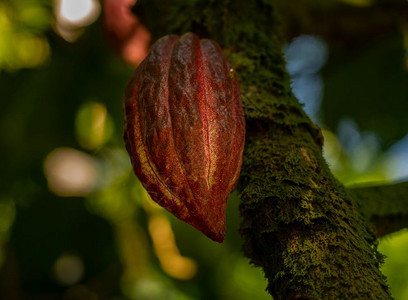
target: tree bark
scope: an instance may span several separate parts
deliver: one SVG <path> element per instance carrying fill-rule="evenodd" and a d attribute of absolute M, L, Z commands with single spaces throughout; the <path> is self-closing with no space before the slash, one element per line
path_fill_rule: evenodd
<path fill-rule="evenodd" d="M 378 268 L 384 259 L 377 251 L 375 237 L 368 226 L 353 197 L 332 175 L 322 155 L 323 139 L 319 128 L 310 121 L 290 89 L 290 79 L 285 69 L 285 63 L 282 52 L 283 40 L 280 33 L 280 23 L 272 0 L 230 0 L 186 1 L 174 0 L 167 3 L 166 15 L 159 20 L 149 20 L 149 15 L 154 16 L 155 11 L 152 7 L 161 5 L 161 10 L 165 11 L 163 2 L 155 0 L 147 1 L 139 0 L 134 10 L 156 37 L 166 34 L 193 31 L 203 37 L 209 37 L 220 43 L 239 77 L 247 122 L 246 146 L 239 188 L 241 195 L 240 209 L 243 219 L 240 231 L 245 240 L 244 253 L 257 266 L 262 267 L 268 282 L 267 290 L 276 299 L 392 299 L 384 278 Z"/>

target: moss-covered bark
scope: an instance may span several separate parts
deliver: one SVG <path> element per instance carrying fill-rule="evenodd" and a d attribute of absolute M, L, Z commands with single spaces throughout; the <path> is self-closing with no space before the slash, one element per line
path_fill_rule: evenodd
<path fill-rule="evenodd" d="M 305 114 L 290 90 L 290 80 L 285 70 L 285 64 L 281 49 L 283 44 L 279 31 L 279 21 L 272 1 L 262 0 L 175 1 L 169 5 L 168 15 L 158 22 L 149 24 L 149 13 L 148 4 L 156 3 L 139 1 L 140 8 L 135 9 L 155 35 L 181 32 L 192 30 L 202 36 L 214 39 L 222 45 L 240 79 L 247 122 L 246 146 L 239 188 L 242 202 L 240 208 L 243 219 L 241 232 L 245 240 L 244 251 L 254 264 L 263 268 L 269 283 L 267 289 L 275 299 L 392 299 L 379 268 L 382 258 L 373 246 L 375 239 L 367 227 L 352 198 L 341 184 L 334 178 L 322 156 L 322 137 L 320 131 Z"/>

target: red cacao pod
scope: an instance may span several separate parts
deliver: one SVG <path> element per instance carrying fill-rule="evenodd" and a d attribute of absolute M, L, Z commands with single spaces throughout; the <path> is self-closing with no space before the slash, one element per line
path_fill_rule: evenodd
<path fill-rule="evenodd" d="M 187 33 L 181 37 L 173 35 L 161 38 L 152 47 L 148 55 L 135 71 L 129 82 L 125 91 L 124 106 L 125 118 L 124 139 L 135 172 L 153 200 L 182 220 L 198 229 L 215 241 L 222 242 L 225 235 L 225 212 L 228 196 L 235 186 L 238 179 L 241 166 L 245 135 L 245 123 L 238 81 L 230 65 L 215 42 L 207 39 L 200 40 L 195 34 Z"/>

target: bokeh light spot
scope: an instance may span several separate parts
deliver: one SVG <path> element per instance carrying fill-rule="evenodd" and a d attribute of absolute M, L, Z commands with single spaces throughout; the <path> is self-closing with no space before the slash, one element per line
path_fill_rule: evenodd
<path fill-rule="evenodd" d="M 113 133 L 113 122 L 111 118 L 107 112 L 105 105 L 101 103 L 91 101 L 83 104 L 79 109 L 76 116 L 75 123 L 76 137 L 80 145 L 85 148 L 90 150 L 94 150 L 100 147 L 109 140 Z"/>
<path fill-rule="evenodd" d="M 293 40 L 290 44 L 285 47 L 284 51 L 287 62 L 287 69 L 291 76 L 295 76 L 306 73 L 310 74 L 314 74 L 318 72 L 323 66 L 326 63 L 328 55 L 328 49 L 327 45 L 324 40 L 318 37 L 309 35 L 301 35 L 293 39 Z"/>
<path fill-rule="evenodd" d="M 43 37 L 31 35 L 19 35 L 15 37 L 15 48 L 18 59 L 21 65 L 29 68 L 38 66 L 44 63 L 48 59 L 50 51 L 48 41 Z"/>
<path fill-rule="evenodd" d="M 70 254 L 62 254 L 55 262 L 53 268 L 54 274 L 57 281 L 62 285 L 69 286 L 74 284 L 81 280 L 83 276 L 84 272 L 84 267 L 82 259 L 76 255 Z"/>
<path fill-rule="evenodd" d="M 100 13 L 101 9 L 99 1 L 95 0 L 55 0 L 54 7 L 54 11 L 56 19 L 55 29 L 58 34 L 67 41 L 74 42 L 83 32 L 83 28 L 95 22 L 98 17 Z"/>
<path fill-rule="evenodd" d="M 33 68 L 43 65 L 48 59 L 50 55 L 50 49 L 47 38 L 40 32 L 46 30 L 49 24 L 49 15 L 47 10 L 38 3 L 33 3 L 25 5 L 13 6 L 6 3 L 0 3 L 0 69 L 4 69 L 10 71 L 14 71 L 23 68 Z"/>
<path fill-rule="evenodd" d="M 390 180 L 404 180 L 408 179 L 408 133 L 405 137 L 396 143 L 390 148 L 386 154 L 386 172 Z"/>
<path fill-rule="evenodd" d="M 174 278 L 186 280 L 190 279 L 197 273 L 197 266 L 196 262 L 189 258 L 181 256 L 177 247 L 172 229 L 169 221 L 164 214 L 158 213 L 151 216 L 149 220 L 149 231 L 152 238 L 155 250 L 164 271 Z"/>
<path fill-rule="evenodd" d="M 135 4 L 136 0 L 103 0 L 104 23 L 104 27 L 111 45 L 115 50 L 119 52 L 122 58 L 131 65 L 137 66 L 147 55 L 151 37 L 149 31 L 140 23 L 138 19 L 131 11 L 131 7 Z"/>
<path fill-rule="evenodd" d="M 58 21 L 75 26 L 79 27 L 88 25 L 94 22 L 97 18 L 100 12 L 100 5 L 98 1 L 94 0 L 57 0 L 56 4 L 57 10 Z"/>
<path fill-rule="evenodd" d="M 311 118 L 314 122 L 319 123 L 318 113 L 322 99 L 323 81 L 321 77 L 318 73 L 325 63 L 326 63 L 328 55 L 328 47 L 324 40 L 318 37 L 309 35 L 301 35 L 296 38 L 288 45 L 284 48 L 285 56 L 287 63 L 287 69 L 291 77 L 292 81 L 291 85 L 294 93 L 301 103 L 305 104 L 304 110 Z"/>
<path fill-rule="evenodd" d="M 342 169 L 341 163 L 340 161 L 342 149 L 340 144 L 335 134 L 328 130 L 322 130 L 322 131 L 324 138 L 324 143 L 323 154 L 329 165 L 332 171 L 337 171 Z"/>
<path fill-rule="evenodd" d="M 50 190 L 60 196 L 83 196 L 90 192 L 95 188 L 98 177 L 98 172 L 96 164 L 91 155 L 69 148 L 57 148 L 46 157 L 44 164 L 44 170 Z"/>

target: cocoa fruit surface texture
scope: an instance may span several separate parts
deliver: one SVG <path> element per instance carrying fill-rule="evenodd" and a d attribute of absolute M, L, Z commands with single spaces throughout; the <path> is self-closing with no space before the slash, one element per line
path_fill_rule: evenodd
<path fill-rule="evenodd" d="M 134 171 L 153 200 L 183 221 L 193 226 L 215 241 L 222 242 L 225 235 L 225 212 L 228 196 L 236 185 L 241 167 L 245 135 L 245 121 L 241 101 L 240 88 L 234 72 L 219 46 L 213 41 L 206 39 L 201 40 L 194 34 L 188 33 L 180 37 L 173 35 L 163 37 L 153 45 L 148 55 L 135 71 L 127 85 L 124 98 L 124 110 L 125 114 L 124 137 L 126 148 L 130 156 Z"/>

